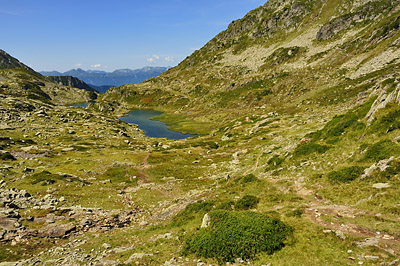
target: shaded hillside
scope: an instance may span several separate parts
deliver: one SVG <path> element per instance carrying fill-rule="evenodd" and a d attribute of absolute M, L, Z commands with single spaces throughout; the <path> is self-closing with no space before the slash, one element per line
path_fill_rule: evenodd
<path fill-rule="evenodd" d="M 89 85 L 75 77 L 69 76 L 47 76 L 46 78 L 51 81 L 57 83 L 61 85 L 69 86 L 89 91 L 97 92 L 98 91 L 91 87 Z"/>
<path fill-rule="evenodd" d="M 0 69 L 10 69 L 21 68 L 28 71 L 32 72 L 36 72 L 30 68 L 22 63 L 17 59 L 11 56 L 7 53 L 4 51 L 0 49 Z"/>
<path fill-rule="evenodd" d="M 39 100 L 46 103 L 63 104 L 67 103 L 84 102 L 95 99 L 97 95 L 93 90 L 89 91 L 71 86 L 67 86 L 50 81 L 40 74 L 31 69 L 8 54 L 4 51 L 0 51 L 1 56 L 0 79 L 0 94 L 7 97 L 20 97 L 30 99 Z"/>

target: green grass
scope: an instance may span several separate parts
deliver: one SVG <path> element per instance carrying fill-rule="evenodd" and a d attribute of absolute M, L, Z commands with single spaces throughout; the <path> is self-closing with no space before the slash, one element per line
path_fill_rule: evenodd
<path fill-rule="evenodd" d="M 157 117 L 151 119 L 158 120 L 164 122 L 168 125 L 170 130 L 176 131 L 187 134 L 206 135 L 213 129 L 214 123 L 207 121 L 200 121 L 192 120 L 182 115 L 164 113 Z"/>
<path fill-rule="evenodd" d="M 396 144 L 390 140 L 382 140 L 370 146 L 367 150 L 363 158 L 364 161 L 372 161 L 376 162 L 381 160 L 386 159 L 394 155 L 398 155 L 400 153 L 399 150 L 399 145 Z"/>
<path fill-rule="evenodd" d="M 196 217 L 200 217 L 211 210 L 215 203 L 212 201 L 197 201 L 199 202 L 192 203 L 186 206 L 185 209 L 178 213 L 172 220 L 172 225 L 175 226 L 181 226 L 189 221 L 194 219 Z"/>
<path fill-rule="evenodd" d="M 342 182 L 350 182 L 356 179 L 363 173 L 364 169 L 363 167 L 356 166 L 352 166 L 350 167 L 346 167 L 336 171 L 329 172 L 327 175 L 328 179 L 333 183 Z"/>
<path fill-rule="evenodd" d="M 386 109 L 388 110 L 388 112 L 380 117 L 376 117 L 378 118 L 372 123 L 371 127 L 371 131 L 380 132 L 384 134 L 396 130 L 400 129 L 400 108 L 397 106 L 392 106 L 388 105 Z"/>
<path fill-rule="evenodd" d="M 330 149 L 330 147 L 326 145 L 323 145 L 311 142 L 307 142 L 297 146 L 293 154 L 297 157 L 302 156 L 306 156 L 315 153 L 322 154 L 326 152 L 326 151 Z"/>
<path fill-rule="evenodd" d="M 109 168 L 98 178 L 101 180 L 106 180 L 108 179 L 115 183 L 124 182 L 129 184 L 132 185 L 137 183 L 137 178 L 132 177 L 137 175 L 137 171 L 136 168 L 121 167 L 119 166 L 120 167 L 115 167 Z"/>
<path fill-rule="evenodd" d="M 47 185 L 51 185 L 57 182 L 58 181 L 67 179 L 64 176 L 56 174 L 52 174 L 51 172 L 47 171 L 43 171 L 39 173 L 35 173 L 27 178 L 32 179 L 31 184 L 33 184 L 34 185 L 39 183 L 44 186 Z M 74 181 L 77 181 L 77 179 L 73 177 Z"/>
<path fill-rule="evenodd" d="M 268 163 L 268 168 L 267 166 L 266 171 L 274 170 L 275 169 L 279 167 L 285 160 L 285 158 L 278 155 L 274 155 L 271 159 L 269 159 L 267 163 Z"/>
<path fill-rule="evenodd" d="M 260 201 L 258 197 L 251 195 L 245 195 L 234 204 L 235 210 L 246 210 L 251 209 L 256 207 L 259 202 Z"/>

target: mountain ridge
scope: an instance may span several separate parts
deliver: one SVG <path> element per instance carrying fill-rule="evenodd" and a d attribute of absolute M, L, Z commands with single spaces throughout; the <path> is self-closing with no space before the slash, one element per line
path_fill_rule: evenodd
<path fill-rule="evenodd" d="M 142 67 L 144 68 L 134 70 L 128 69 L 118 69 L 111 72 L 100 71 L 96 70 L 84 70 L 79 68 L 70 70 L 62 73 L 55 71 L 45 71 L 39 72 L 46 76 L 73 76 L 78 78 L 82 80 L 88 84 L 96 86 L 102 86 L 106 85 L 111 86 L 118 86 L 126 84 L 131 84 L 140 83 L 149 78 L 157 76 L 168 69 L 168 67 Z"/>
<path fill-rule="evenodd" d="M 97 98 L 97 94 L 96 91 L 85 84 L 85 86 L 78 80 L 74 78 L 67 80 L 54 80 L 48 79 L 27 66 L 1 49 L 0 51 L 0 60 L 1 94 L 16 97 L 40 100 L 44 103 L 69 103 L 90 101 Z"/>

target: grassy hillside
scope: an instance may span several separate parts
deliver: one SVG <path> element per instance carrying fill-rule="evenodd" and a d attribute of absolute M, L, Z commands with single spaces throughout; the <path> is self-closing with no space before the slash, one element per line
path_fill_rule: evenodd
<path fill-rule="evenodd" d="M 127 85 L 110 89 L 95 106 L 83 109 L 46 104 L 45 95 L 38 90 L 27 91 L 44 98 L 40 101 L 12 94 L 13 79 L 3 76 L 0 81 L 9 83 L 2 91 L 1 119 L 0 158 L 4 163 L 0 172 L 0 231 L 0 261 L 19 261 L 20 265 L 222 265 L 234 265 L 397 265 L 400 252 L 400 146 L 399 1 L 309 1 L 271 0 L 258 9 L 251 11 L 242 19 L 232 22 L 227 29 L 175 67 L 139 85 Z M 152 108 L 166 112 L 159 119 L 184 132 L 198 133 L 202 136 L 176 141 L 148 138 L 133 125 L 120 122 L 116 116 L 134 108 Z"/>

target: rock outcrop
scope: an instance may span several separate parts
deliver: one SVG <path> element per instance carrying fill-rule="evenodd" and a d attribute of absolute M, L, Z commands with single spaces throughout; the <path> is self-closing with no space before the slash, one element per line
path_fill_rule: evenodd
<path fill-rule="evenodd" d="M 97 91 L 81 80 L 75 77 L 69 76 L 47 76 L 46 78 L 52 82 L 59 83 L 57 84 L 68 86 L 93 92 L 97 92 Z"/>

